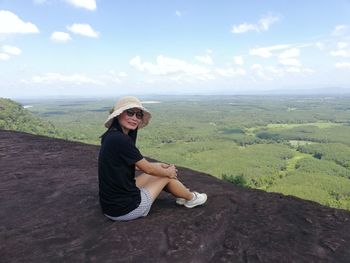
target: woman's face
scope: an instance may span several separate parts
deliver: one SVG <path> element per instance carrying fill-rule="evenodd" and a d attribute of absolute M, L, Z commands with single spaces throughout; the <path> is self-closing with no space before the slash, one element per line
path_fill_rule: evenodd
<path fill-rule="evenodd" d="M 142 110 L 136 108 L 132 108 L 132 109 L 125 110 L 125 111 L 121 113 L 118 117 L 119 123 L 125 134 L 126 134 L 131 130 L 135 130 L 141 122 L 143 117 L 143 113 Z"/>

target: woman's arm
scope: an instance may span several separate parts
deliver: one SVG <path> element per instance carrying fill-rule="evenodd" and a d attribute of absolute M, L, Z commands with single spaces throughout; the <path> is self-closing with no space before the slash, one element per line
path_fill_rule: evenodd
<path fill-rule="evenodd" d="M 171 165 L 162 163 L 152 163 L 143 158 L 143 159 L 139 161 L 135 164 L 137 168 L 148 174 L 156 176 L 160 176 L 172 178 L 177 178 L 177 171 L 175 165 Z"/>

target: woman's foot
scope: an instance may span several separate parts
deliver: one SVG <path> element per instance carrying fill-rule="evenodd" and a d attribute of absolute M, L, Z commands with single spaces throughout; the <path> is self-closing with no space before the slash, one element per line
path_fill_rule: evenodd
<path fill-rule="evenodd" d="M 184 198 L 176 198 L 176 204 L 180 205 L 184 205 L 187 200 Z M 185 188 L 189 191 L 191 190 L 189 188 Z"/>
<path fill-rule="evenodd" d="M 203 204 L 207 201 L 207 195 L 204 193 L 192 192 L 193 194 L 193 198 L 190 200 L 185 200 L 184 205 L 184 206 L 188 208 L 192 208 Z M 178 201 L 177 199 L 176 201 Z"/>
<path fill-rule="evenodd" d="M 176 198 L 176 204 L 180 205 L 184 205 L 186 201 L 186 199 L 182 198 Z"/>

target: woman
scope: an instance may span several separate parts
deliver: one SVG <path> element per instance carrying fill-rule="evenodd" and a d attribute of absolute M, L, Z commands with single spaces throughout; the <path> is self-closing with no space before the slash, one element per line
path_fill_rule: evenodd
<path fill-rule="evenodd" d="M 135 146 L 138 128 L 142 128 L 147 125 L 151 117 L 150 113 L 141 103 L 137 98 L 128 96 L 120 99 L 112 110 L 104 125 L 109 129 L 102 136 L 99 157 L 99 190 L 100 202 L 103 213 L 110 219 L 120 221 L 132 220 L 147 215 L 154 201 L 163 189 L 177 197 L 176 203 L 183 205 L 188 208 L 192 208 L 205 203 L 207 199 L 206 194 L 202 194 L 195 192 L 190 192 L 177 178 L 177 171 L 176 166 L 162 163 L 152 163 L 146 160 Z M 135 178 L 135 167 L 144 172 Z"/>

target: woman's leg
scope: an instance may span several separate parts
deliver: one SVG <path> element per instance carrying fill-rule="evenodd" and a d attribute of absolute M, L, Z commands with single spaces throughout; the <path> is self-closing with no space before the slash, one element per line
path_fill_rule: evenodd
<path fill-rule="evenodd" d="M 143 173 L 143 174 L 140 175 L 136 177 L 136 183 L 137 187 L 141 188 L 142 187 L 146 188 L 150 193 L 152 197 L 153 200 L 155 200 L 163 189 L 166 187 L 168 192 L 169 192 L 174 195 L 174 196 L 183 198 L 187 200 L 191 200 L 193 197 L 193 195 L 179 180 L 175 179 L 171 179 L 167 177 L 158 177 Z"/>

